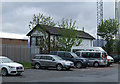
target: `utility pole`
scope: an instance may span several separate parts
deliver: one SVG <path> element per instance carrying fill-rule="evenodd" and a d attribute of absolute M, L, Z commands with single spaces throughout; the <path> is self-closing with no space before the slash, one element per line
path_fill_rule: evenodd
<path fill-rule="evenodd" d="M 115 18 L 120 25 L 120 14 L 119 16 L 120 12 L 120 7 L 119 9 L 120 5 L 120 1 L 116 0 L 115 1 Z M 120 41 L 120 27 L 119 25 L 117 36 L 116 34 L 116 39 L 119 39 Z"/>
<path fill-rule="evenodd" d="M 98 29 L 99 24 L 101 24 L 103 20 L 103 0 L 97 0 L 97 29 Z M 97 46 L 99 46 L 99 36 L 97 35 Z M 100 32 L 97 31 L 97 33 L 98 34 Z"/>

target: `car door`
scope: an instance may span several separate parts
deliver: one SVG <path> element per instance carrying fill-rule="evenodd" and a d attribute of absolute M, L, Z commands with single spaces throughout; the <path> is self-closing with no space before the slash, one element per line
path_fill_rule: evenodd
<path fill-rule="evenodd" d="M 65 59 L 70 61 L 74 62 L 74 57 L 69 53 L 65 53 Z"/>
<path fill-rule="evenodd" d="M 55 67 L 56 65 L 56 61 L 52 59 L 54 59 L 54 58 L 50 56 L 46 56 L 46 65 L 50 67 Z"/>
<path fill-rule="evenodd" d="M 47 62 L 46 58 L 48 57 L 45 56 L 41 56 L 39 61 L 42 67 L 43 66 L 47 66 Z"/>
<path fill-rule="evenodd" d="M 0 71 L 2 67 L 2 59 L 0 59 Z"/>
<path fill-rule="evenodd" d="M 65 55 L 65 53 L 63 52 L 58 52 L 57 55 L 63 59 L 66 60 Z"/>

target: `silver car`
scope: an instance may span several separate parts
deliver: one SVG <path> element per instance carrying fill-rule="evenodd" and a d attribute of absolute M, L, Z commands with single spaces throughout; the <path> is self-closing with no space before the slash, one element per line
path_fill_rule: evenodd
<path fill-rule="evenodd" d="M 40 55 L 36 55 L 32 60 L 32 65 L 37 69 L 41 68 L 39 67 L 44 67 L 48 68 L 49 67 L 54 67 L 58 69 L 56 70 L 60 70 L 59 71 L 63 69 L 63 68 L 67 68 L 65 69 L 68 70 L 72 67 L 74 67 L 74 63 L 70 61 L 63 60 L 61 57 L 55 55 L 51 55 L 41 54 Z"/>

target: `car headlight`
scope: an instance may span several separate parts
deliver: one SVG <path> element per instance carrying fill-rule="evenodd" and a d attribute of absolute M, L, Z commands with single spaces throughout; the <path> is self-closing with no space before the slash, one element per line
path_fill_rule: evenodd
<path fill-rule="evenodd" d="M 88 60 L 84 59 L 82 60 L 85 62 Z"/>
<path fill-rule="evenodd" d="M 11 68 L 15 68 L 16 67 L 10 66 L 7 67 Z"/>
<path fill-rule="evenodd" d="M 70 65 L 70 63 L 68 62 L 65 63 L 66 65 Z"/>

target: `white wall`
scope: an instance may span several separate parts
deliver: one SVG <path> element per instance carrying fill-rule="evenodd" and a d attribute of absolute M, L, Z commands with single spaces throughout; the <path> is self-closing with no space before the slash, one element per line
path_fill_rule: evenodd
<path fill-rule="evenodd" d="M 79 45 L 82 47 L 93 47 L 93 40 L 87 39 L 82 39 L 82 43 Z M 74 45 L 74 47 L 75 47 L 75 46 Z"/>
<path fill-rule="evenodd" d="M 79 45 L 82 47 L 93 47 L 93 40 L 89 39 L 82 39 L 82 43 Z M 32 33 L 32 36 L 43 36 L 45 35 L 41 32 L 35 31 Z M 53 35 L 50 36 L 51 40 L 53 40 Z M 75 47 L 75 45 L 72 46 Z M 47 33 L 47 35 L 48 35 L 48 34 Z M 55 37 L 55 39 L 56 39 L 56 38 Z"/>
<path fill-rule="evenodd" d="M 93 47 L 93 40 L 89 39 L 82 39 L 82 42 L 80 46 L 85 47 Z M 51 36 L 52 41 L 53 40 L 53 36 Z M 75 46 L 74 44 L 73 46 Z"/>

